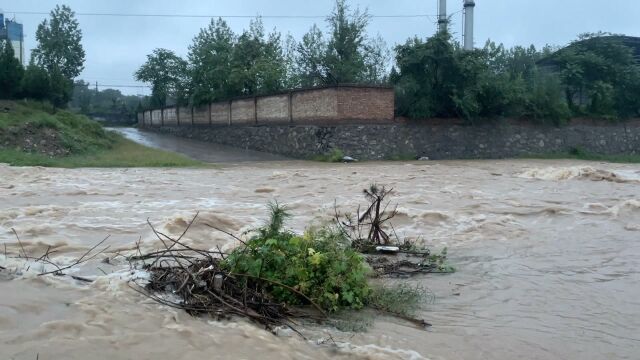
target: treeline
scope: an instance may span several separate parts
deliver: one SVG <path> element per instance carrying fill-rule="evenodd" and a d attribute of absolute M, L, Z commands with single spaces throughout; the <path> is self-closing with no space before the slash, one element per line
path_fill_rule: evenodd
<path fill-rule="evenodd" d="M 557 123 L 572 117 L 628 118 L 640 116 L 640 64 L 634 56 L 634 49 L 624 43 L 624 37 L 602 33 L 582 35 L 566 48 L 553 52 L 549 46 L 542 49 L 517 47 L 507 49 L 490 41 L 481 49 L 466 52 L 445 32 L 423 40 L 416 37 L 395 48 L 397 69 L 393 68 L 390 77 L 397 91 L 397 113 L 411 118 L 458 117 L 473 121 L 501 117 L 510 117 Z"/>
<path fill-rule="evenodd" d="M 142 110 L 142 104 L 145 100 L 144 97 L 136 95 L 125 95 L 116 89 L 109 89 L 99 90 L 92 88 L 90 83 L 80 80 L 74 82 L 74 88 L 72 98 L 69 106 L 73 110 L 92 117 L 97 117 L 104 118 L 107 122 L 130 123 L 135 122 L 137 112 Z"/>
<path fill-rule="evenodd" d="M 152 88 L 151 106 L 157 107 L 173 103 L 198 105 L 235 96 L 246 95 L 267 94 L 283 89 L 345 83 L 387 83 L 389 59 L 387 47 L 380 37 L 369 37 L 366 32 L 370 17 L 367 12 L 349 8 L 344 0 L 338 0 L 332 13 L 327 18 L 329 33 L 325 34 L 315 25 L 298 42 L 289 35 L 284 37 L 276 30 L 266 34 L 261 18 L 253 20 L 248 29 L 239 34 L 234 33 L 223 19 L 214 20 L 193 39 L 187 58 L 183 59 L 168 49 L 156 49 L 148 57 L 147 61 L 135 74 L 137 80 L 150 83 Z"/>
<path fill-rule="evenodd" d="M 156 49 L 134 76 L 139 80 L 152 85 L 151 108 L 175 103 L 197 105 L 241 95 L 268 94 L 282 89 L 346 83 L 383 84 L 393 85 L 396 90 L 396 114 L 410 118 L 462 118 L 472 121 L 505 117 L 510 117 L 557 123 L 574 116 L 620 118 L 640 116 L 640 68 L 631 48 L 622 41 L 623 37 L 602 33 L 582 35 L 567 48 L 557 51 L 548 46 L 541 49 L 517 46 L 509 49 L 489 41 L 482 49 L 466 51 L 445 31 L 425 39 L 413 38 L 394 48 L 394 62 L 382 38 L 366 35 L 370 18 L 367 12 L 349 8 L 345 0 L 337 0 L 334 10 L 327 18 L 328 32 L 323 33 L 316 24 L 298 41 L 275 30 L 267 35 L 259 18 L 251 22 L 250 28 L 236 35 L 223 19 L 214 20 L 194 38 L 185 60 L 168 49 Z"/>
<path fill-rule="evenodd" d="M 37 47 L 33 49 L 30 63 L 25 69 L 15 57 L 14 50 L 9 40 L 0 42 L 1 49 L 0 56 L 0 99 L 17 99 L 26 98 L 43 101 L 48 101 L 57 107 L 65 107 L 71 99 L 74 87 L 73 79 L 78 76 L 84 67 L 85 53 L 81 44 L 82 34 L 74 14 L 69 7 L 63 5 L 62 7 L 58 6 L 51 12 L 51 18 L 43 21 L 38 27 L 36 33 Z"/>
<path fill-rule="evenodd" d="M 237 35 L 223 19 L 213 20 L 195 36 L 185 59 L 166 49 L 156 49 L 134 75 L 138 80 L 151 84 L 152 96 L 144 102 L 146 107 L 158 107 L 176 103 L 197 105 L 243 95 L 269 94 L 284 89 L 349 83 L 394 85 L 396 92 L 396 115 L 417 119 L 435 117 L 462 118 L 472 121 L 505 117 L 521 118 L 558 123 L 570 117 L 599 117 L 616 119 L 640 116 L 640 43 L 630 45 L 627 37 L 601 33 L 583 35 L 566 48 L 556 51 L 551 48 L 515 47 L 509 49 L 489 41 L 482 49 L 466 51 L 445 31 L 425 39 L 412 38 L 394 48 L 393 57 L 381 37 L 368 36 L 369 13 L 348 7 L 346 0 L 337 0 L 333 11 L 327 18 L 327 32 L 315 25 L 299 40 L 274 30 L 266 33 L 260 18 L 253 20 L 248 28 Z M 96 94 L 90 92 L 87 84 L 73 81 L 84 68 L 85 54 L 81 44 L 82 34 L 73 12 L 66 6 L 56 6 L 50 17 L 39 25 L 36 33 L 37 47 L 33 51 L 30 63 L 25 69 L 15 57 L 10 42 L 0 42 L 0 99 L 27 98 L 49 101 L 59 108 L 71 105 L 85 113 L 98 112 L 130 114 L 138 108 L 132 97 L 124 97 L 115 90 Z"/>

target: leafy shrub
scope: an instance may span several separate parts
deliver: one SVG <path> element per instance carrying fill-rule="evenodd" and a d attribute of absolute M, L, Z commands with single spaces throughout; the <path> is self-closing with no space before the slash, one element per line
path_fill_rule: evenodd
<path fill-rule="evenodd" d="M 419 285 L 414 286 L 404 283 L 400 283 L 393 285 L 382 285 L 373 287 L 369 300 L 369 305 L 378 310 L 398 315 L 411 316 L 423 305 L 429 301 L 434 299 L 434 295 L 427 289 Z"/>
<path fill-rule="evenodd" d="M 337 148 L 333 148 L 330 152 L 323 155 L 321 155 L 314 157 L 315 162 L 316 161 L 329 162 L 341 162 L 345 156 L 344 152 L 341 149 Z"/>
<path fill-rule="evenodd" d="M 539 122 L 550 122 L 556 125 L 560 125 L 571 116 L 571 112 L 563 95 L 563 91 L 561 83 L 557 78 L 548 75 L 544 76 L 541 75 L 536 78 L 532 86 L 531 92 L 527 97 L 525 102 L 523 115 Z"/>
<path fill-rule="evenodd" d="M 344 234 L 330 227 L 309 228 L 302 236 L 284 229 L 284 222 L 289 216 L 287 210 L 274 202 L 270 206 L 271 215 L 270 221 L 264 226 L 256 230 L 254 236 L 246 243 L 246 247 L 237 248 L 226 259 L 225 266 L 233 272 L 264 279 L 283 284 L 298 291 L 326 310 L 335 311 L 342 308 L 361 309 L 367 302 L 370 290 L 367 280 L 370 269 L 363 257 L 352 249 Z M 304 299 L 289 289 L 274 284 L 269 291 L 275 300 L 294 305 L 304 303 Z"/>

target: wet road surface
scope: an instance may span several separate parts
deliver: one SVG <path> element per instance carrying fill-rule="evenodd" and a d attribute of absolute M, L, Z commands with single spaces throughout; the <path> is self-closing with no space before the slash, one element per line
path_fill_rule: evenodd
<path fill-rule="evenodd" d="M 212 163 L 235 163 L 254 162 L 279 161 L 290 160 L 289 158 L 279 155 L 256 151 L 238 148 L 191 139 L 179 137 L 147 131 L 143 131 L 139 129 L 122 127 L 123 128 L 110 128 L 108 129 L 119 133 L 131 140 L 146 146 L 182 154 L 186 156 L 200 161 Z"/>

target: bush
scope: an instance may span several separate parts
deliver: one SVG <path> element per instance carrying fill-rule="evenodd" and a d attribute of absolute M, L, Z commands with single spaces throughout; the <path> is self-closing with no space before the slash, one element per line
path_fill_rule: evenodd
<path fill-rule="evenodd" d="M 19 93 L 21 82 L 23 76 L 24 70 L 20 62 L 15 57 L 13 47 L 10 41 L 5 40 L 0 42 L 0 98 L 5 99 L 11 99 L 16 97 Z"/>
<path fill-rule="evenodd" d="M 534 82 L 533 86 L 525 101 L 523 116 L 529 118 L 542 122 L 549 122 L 556 125 L 559 125 L 568 119 L 571 115 L 571 113 L 567 103 L 564 99 L 562 86 L 557 78 L 548 75 L 546 76 L 538 76 Z"/>
<path fill-rule="evenodd" d="M 317 161 L 328 162 L 341 162 L 345 156 L 344 152 L 341 149 L 335 148 L 328 153 L 314 157 L 313 160 Z"/>
<path fill-rule="evenodd" d="M 336 311 L 342 308 L 359 309 L 366 304 L 371 290 L 366 280 L 371 270 L 363 257 L 352 249 L 344 234 L 330 227 L 310 228 L 302 236 L 284 229 L 284 221 L 290 216 L 286 209 L 273 202 L 270 206 L 271 214 L 270 221 L 264 226 L 256 230 L 254 236 L 246 243 L 247 247 L 241 247 L 233 251 L 225 262 L 225 266 L 234 273 L 244 274 L 282 284 L 298 291 L 326 310 Z M 289 289 L 274 284 L 269 290 L 275 300 L 294 305 L 304 303 L 304 299 Z"/>
<path fill-rule="evenodd" d="M 422 305 L 434 299 L 434 295 L 427 289 L 419 285 L 413 286 L 403 283 L 392 285 L 381 285 L 373 288 L 369 299 L 369 305 L 377 310 L 394 314 L 406 316 L 414 316 L 416 311 L 420 309 Z"/>
<path fill-rule="evenodd" d="M 46 70 L 31 63 L 26 69 L 23 75 L 21 89 L 22 87 L 22 96 L 26 98 L 41 101 L 47 99 L 50 93 L 49 76 Z"/>

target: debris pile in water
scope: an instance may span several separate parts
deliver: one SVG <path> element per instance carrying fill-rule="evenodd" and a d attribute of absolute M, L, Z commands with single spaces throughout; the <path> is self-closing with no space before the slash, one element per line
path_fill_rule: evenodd
<path fill-rule="evenodd" d="M 401 241 L 392 226 L 387 224 L 397 213 L 397 205 L 393 210 L 387 211 L 390 203 L 385 201 L 386 197 L 394 190 L 372 184 L 368 189 L 363 190 L 364 197 L 370 203 L 362 214 L 359 207 L 355 215 L 341 214 L 335 209 L 335 221 L 349 240 L 354 248 L 366 255 L 367 260 L 377 276 L 388 276 L 405 277 L 427 273 L 446 273 L 453 272 L 454 268 L 446 264 L 446 248 L 439 254 L 431 254 L 430 250 L 425 248 L 418 248 L 414 242 L 407 240 Z M 389 234 L 388 227 L 390 227 L 393 234 Z"/>
<path fill-rule="evenodd" d="M 422 327 L 430 325 L 423 320 L 412 318 L 405 313 L 395 313 L 388 304 L 381 303 L 380 299 L 393 299 L 388 294 L 397 291 L 389 287 L 383 288 L 370 285 L 367 279 L 373 276 L 407 276 L 432 272 L 450 272 L 454 270 L 445 265 L 446 251 L 439 255 L 431 255 L 427 249 L 418 249 L 410 241 L 400 242 L 395 234 L 390 235 L 386 224 L 396 213 L 396 209 L 387 213 L 388 204 L 384 201 L 391 191 L 374 185 L 363 191 L 369 203 L 362 215 L 359 208 L 355 218 L 335 212 L 336 224 L 309 229 L 302 235 L 284 229 L 284 223 L 289 214 L 285 208 L 276 203 L 270 204 L 270 219 L 264 226 L 252 231 L 248 241 L 217 227 L 209 226 L 230 236 L 239 242 L 240 246 L 227 253 L 220 250 L 206 251 L 188 246 L 181 240 L 197 216 L 189 223 L 181 236 L 175 239 L 158 231 L 149 223 L 157 238 L 165 246 L 163 250 L 131 257 L 131 261 L 144 261 L 143 268 L 151 274 L 148 283 L 133 288 L 159 303 L 185 310 L 191 314 L 206 314 L 219 319 L 234 315 L 247 318 L 273 331 L 279 326 L 287 326 L 294 330 L 292 319 L 305 318 L 321 322 L 329 319 L 327 314 L 342 309 L 360 309 L 368 306 L 412 322 Z M 407 295 L 408 290 L 404 287 L 397 292 Z"/>
<path fill-rule="evenodd" d="M 453 270 L 445 265 L 446 251 L 439 255 L 431 255 L 427 249 L 416 249 L 414 242 L 400 242 L 394 232 L 390 235 L 386 223 L 396 214 L 396 210 L 386 212 L 389 203 L 383 203 L 391 190 L 373 185 L 363 193 L 370 203 L 363 213 L 358 209 L 356 219 L 335 212 L 335 224 L 309 228 L 301 235 L 284 228 L 285 220 L 290 216 L 286 208 L 274 203 L 270 204 L 270 219 L 265 225 L 254 230 L 247 240 L 221 229 L 207 225 L 232 237 L 241 244 L 229 252 L 199 249 L 188 245 L 183 238 L 199 215 L 194 216 L 179 237 L 173 237 L 156 230 L 152 224 L 148 223 L 163 248 L 143 254 L 138 243 L 135 254 L 127 257 L 131 268 L 143 269 L 148 275 L 141 279 L 131 280 L 131 288 L 157 302 L 172 307 L 182 309 L 193 315 L 207 315 L 220 320 L 235 316 L 244 317 L 274 332 L 283 325 L 296 332 L 294 319 L 305 319 L 317 322 L 330 320 L 328 314 L 345 309 L 357 310 L 369 307 L 411 322 L 421 327 L 430 326 L 426 321 L 412 317 L 411 306 L 420 302 L 424 294 L 423 289 L 408 289 L 405 283 L 393 288 L 370 284 L 369 278 L 379 276 L 407 276 L 431 272 L 449 272 Z M 70 265 L 60 267 L 49 259 L 49 251 L 39 257 L 30 257 L 22 247 L 23 257 L 48 265 L 53 268 L 39 274 L 66 276 L 64 271 L 94 258 L 107 250 L 108 246 L 98 250 L 108 237 L 90 249 Z M 407 299 L 404 307 L 393 306 L 399 299 Z M 92 279 L 68 275 L 77 280 L 89 283 Z"/>

